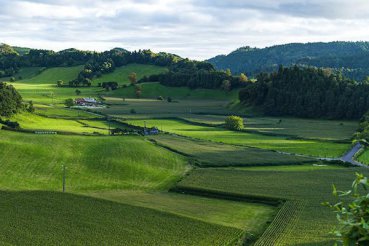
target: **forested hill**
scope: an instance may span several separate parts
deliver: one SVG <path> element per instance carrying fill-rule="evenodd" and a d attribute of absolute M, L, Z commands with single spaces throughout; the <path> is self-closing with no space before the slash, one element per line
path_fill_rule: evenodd
<path fill-rule="evenodd" d="M 349 119 L 359 119 L 369 108 L 369 82 L 357 82 L 345 78 L 340 74 L 331 73 L 331 71 L 327 70 L 312 68 L 301 68 L 296 66 L 284 69 L 281 65 L 277 72 L 269 74 L 265 73 L 259 74 L 255 83 L 250 83 L 243 89 L 239 92 L 239 98 L 242 103 L 254 106 L 261 107 L 267 115 L 282 116 L 292 116 L 312 118 Z"/>
<path fill-rule="evenodd" d="M 267 72 L 276 71 L 279 65 L 288 66 L 295 65 L 304 65 L 329 68 L 333 68 L 338 70 L 342 70 L 343 75 L 356 80 L 361 80 L 369 75 L 369 42 L 336 42 L 324 43 L 321 42 L 317 43 L 294 43 L 269 47 L 263 49 L 246 47 L 242 47 L 227 55 L 221 55 L 207 60 L 218 69 L 231 69 L 232 72 L 237 74 L 241 73 L 245 73 L 249 76 L 255 75 L 261 72 Z"/>

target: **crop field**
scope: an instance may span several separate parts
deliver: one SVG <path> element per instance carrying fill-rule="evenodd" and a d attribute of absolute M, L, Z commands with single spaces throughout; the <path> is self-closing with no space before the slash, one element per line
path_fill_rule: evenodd
<path fill-rule="evenodd" d="M 59 191 L 61 187 L 61 165 L 67 165 L 67 190 L 80 192 L 86 190 L 117 189 L 165 189 L 171 186 L 189 168 L 186 160 L 182 157 L 162 148 L 158 148 L 151 143 L 140 137 L 131 136 L 117 137 L 99 137 L 44 135 L 26 134 L 10 132 L 0 130 L 0 189 L 19 190 L 44 190 Z"/>
<path fill-rule="evenodd" d="M 358 121 L 348 121 L 304 119 L 293 118 L 261 117 L 254 117 L 252 118 L 246 118 L 244 122 L 246 130 L 251 130 L 263 133 L 269 133 L 294 136 L 307 139 L 337 140 L 348 140 L 352 138 L 353 134 L 358 128 Z"/>
<path fill-rule="evenodd" d="M 229 144 L 242 145 L 246 146 L 292 153 L 302 154 L 311 156 L 328 157 L 339 157 L 345 153 L 350 148 L 350 144 L 329 142 L 325 142 L 314 140 L 306 140 L 290 139 L 285 137 L 275 136 L 267 136 L 260 134 L 230 131 L 223 128 L 193 125 L 179 120 L 173 120 L 160 119 L 156 120 L 132 120 L 126 121 L 130 124 L 140 126 L 144 126 L 146 121 L 147 126 L 155 126 L 164 131 L 194 138 Z"/>
<path fill-rule="evenodd" d="M 238 97 L 238 90 L 234 90 L 229 92 L 221 90 L 207 89 L 191 89 L 187 87 L 170 87 L 162 85 L 157 82 L 153 83 L 143 83 L 139 85 L 142 87 L 142 93 L 141 98 L 148 98 L 155 99 L 161 96 L 165 99 L 165 98 L 170 97 L 176 99 L 204 99 L 211 100 L 209 99 L 224 100 L 236 100 Z M 113 97 L 136 98 L 135 89 L 133 86 L 130 86 L 125 88 L 121 88 L 112 92 L 108 94 Z"/>
<path fill-rule="evenodd" d="M 123 117 L 123 118 L 132 116 L 131 111 L 133 108 L 135 111 L 135 116 L 143 115 L 144 116 L 151 115 L 151 117 L 159 117 L 164 115 L 166 117 L 170 116 L 185 115 L 191 115 L 191 113 L 224 114 L 230 113 L 230 110 L 225 107 L 228 105 L 228 101 L 205 100 L 177 100 L 170 103 L 166 101 L 162 101 L 154 99 L 127 99 L 106 97 L 106 103 L 110 104 L 110 108 L 97 109 L 96 111 L 106 114 Z"/>
<path fill-rule="evenodd" d="M 189 218 L 145 208 L 132 206 L 114 202 L 83 196 L 41 191 L 23 192 L 0 191 L 0 212 L 1 216 L 0 231 L 0 244 L 5 245 L 120 245 L 196 245 L 228 245 L 238 240 L 244 232 L 240 229 L 207 223 Z"/>
<path fill-rule="evenodd" d="M 133 72 L 137 74 L 137 80 L 141 79 L 142 77 L 151 75 L 164 73 L 168 71 L 168 69 L 164 67 L 151 65 L 135 64 L 128 64 L 128 65 L 116 68 L 113 73 L 104 74 L 99 78 L 97 78 L 93 79 L 94 84 L 112 81 L 117 82 L 120 84 L 126 84 L 130 83 L 128 76 Z M 114 94 L 118 93 L 118 95 L 120 90 L 119 89 L 116 93 L 115 91 Z"/>
<path fill-rule="evenodd" d="M 268 205 L 235 201 L 217 199 L 198 196 L 186 195 L 164 192 L 117 191 L 103 191 L 101 192 L 89 193 L 90 196 L 101 198 L 131 205 L 150 208 L 178 215 L 201 220 L 205 222 L 246 230 L 248 234 L 256 234 L 260 235 L 266 224 L 266 221 L 274 216 L 276 208 Z"/>
<path fill-rule="evenodd" d="M 171 136 L 172 135 L 160 135 L 150 137 L 159 144 L 166 147 L 180 152 L 193 158 L 200 163 L 197 164 L 204 167 L 209 166 L 246 166 L 265 165 L 300 164 L 304 162 L 308 162 L 315 161 L 308 158 L 281 154 L 271 151 L 253 148 L 249 148 L 229 145 L 206 141 L 196 140 L 188 138 Z"/>
<path fill-rule="evenodd" d="M 184 189 L 195 189 L 204 192 L 208 191 L 219 192 L 241 195 L 263 197 L 270 197 L 278 199 L 286 199 L 289 201 L 298 201 L 297 205 L 291 206 L 289 214 L 293 215 L 293 217 L 286 226 L 282 233 L 275 234 L 271 234 L 272 238 L 267 234 L 259 239 L 260 245 L 328 245 L 332 244 L 329 232 L 336 223 L 335 217 L 329 209 L 320 205 L 323 202 L 332 200 L 332 184 L 336 184 L 338 189 L 342 190 L 346 190 L 350 188 L 356 172 L 360 172 L 368 175 L 368 169 L 352 168 L 346 168 L 337 170 L 291 171 L 257 171 L 214 169 L 196 169 L 188 176 L 178 184 L 178 187 Z M 270 227 L 277 229 L 280 225 L 278 224 L 289 218 L 281 216 L 280 220 L 274 220 Z M 268 242 L 272 244 L 262 244 Z"/>

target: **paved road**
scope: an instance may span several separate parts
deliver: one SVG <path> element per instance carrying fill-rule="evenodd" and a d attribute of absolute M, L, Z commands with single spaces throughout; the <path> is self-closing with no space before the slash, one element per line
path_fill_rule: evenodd
<path fill-rule="evenodd" d="M 361 151 L 360 150 L 363 146 L 359 143 L 358 142 L 355 146 L 342 157 L 339 159 L 345 162 L 350 162 L 352 164 L 357 166 L 368 167 L 368 166 L 361 163 L 355 160 L 354 159 L 355 156 L 357 152 Z"/>

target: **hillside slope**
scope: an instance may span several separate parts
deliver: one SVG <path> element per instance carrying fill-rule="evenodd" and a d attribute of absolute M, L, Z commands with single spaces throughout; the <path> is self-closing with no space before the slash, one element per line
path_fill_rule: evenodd
<path fill-rule="evenodd" d="M 262 72 L 272 71 L 278 68 L 279 65 L 289 66 L 295 64 L 323 67 L 329 67 L 337 69 L 343 69 L 345 75 L 355 79 L 361 79 L 365 77 L 369 74 L 369 42 L 336 42 L 324 43 L 321 42 L 317 43 L 295 43 L 273 46 L 260 49 L 258 48 L 242 47 L 234 51 L 227 55 L 221 55 L 207 60 L 211 63 L 218 69 L 225 69 L 229 68 L 234 73 L 239 73 L 243 72 L 252 75 Z"/>

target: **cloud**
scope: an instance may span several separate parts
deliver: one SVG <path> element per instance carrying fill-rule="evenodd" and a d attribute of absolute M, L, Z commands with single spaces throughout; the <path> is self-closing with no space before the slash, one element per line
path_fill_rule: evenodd
<path fill-rule="evenodd" d="M 248 45 L 260 47 L 291 42 L 325 41 L 342 40 L 364 40 L 369 37 L 367 27 L 369 23 L 369 3 L 365 0 L 325 0 L 260 0 L 256 1 L 222 0 L 99 0 L 92 1 L 88 0 L 0 0 L 0 41 L 14 45 L 53 49 L 58 50 L 72 47 L 95 50 L 104 50 L 116 47 L 123 47 L 131 50 L 149 48 L 155 51 L 163 51 L 176 53 L 182 56 L 199 59 L 209 58 L 215 55 L 229 52 L 243 45 Z"/>

